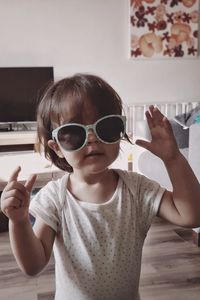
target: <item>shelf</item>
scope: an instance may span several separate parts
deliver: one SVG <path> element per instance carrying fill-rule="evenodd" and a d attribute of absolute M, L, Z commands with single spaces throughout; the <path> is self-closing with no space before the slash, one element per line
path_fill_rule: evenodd
<path fill-rule="evenodd" d="M 12 132 L 1 132 L 0 135 L 0 146 L 18 145 L 22 145 L 35 144 L 37 135 L 36 136 L 36 131 L 16 131 Z"/>

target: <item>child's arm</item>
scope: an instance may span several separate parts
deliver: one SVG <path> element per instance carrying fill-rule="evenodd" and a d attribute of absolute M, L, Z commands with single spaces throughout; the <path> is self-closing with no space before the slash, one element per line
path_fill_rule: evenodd
<path fill-rule="evenodd" d="M 162 159 L 169 175 L 173 188 L 173 192 L 166 191 L 163 196 L 158 215 L 175 224 L 186 227 L 196 227 L 200 226 L 200 185 L 188 162 L 180 152 L 177 145 L 170 123 L 156 107 L 150 106 L 149 110 L 146 114 L 147 120 L 151 134 L 152 140 L 149 142 L 141 140 L 137 140 L 135 143 L 145 148 Z"/>
<path fill-rule="evenodd" d="M 29 209 L 30 193 L 36 178 L 35 174 L 31 176 L 24 185 L 23 185 L 17 181 L 20 168 L 17 168 L 11 176 L 7 185 L 2 193 L 1 200 L 1 209 L 5 215 L 9 218 L 9 233 L 12 251 L 18 264 L 22 271 L 29 275 L 35 275 L 41 271 L 47 264 L 51 255 L 54 240 L 55 236 L 55 232 L 48 226 L 43 223 L 40 219 L 37 220 L 33 230 L 29 218 Z"/>

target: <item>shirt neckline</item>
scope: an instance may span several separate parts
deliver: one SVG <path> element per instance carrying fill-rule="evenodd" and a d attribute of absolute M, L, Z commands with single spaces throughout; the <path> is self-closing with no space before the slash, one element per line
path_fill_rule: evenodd
<path fill-rule="evenodd" d="M 112 204 L 115 200 L 122 186 L 122 180 L 120 176 L 119 175 L 117 186 L 115 190 L 110 199 L 105 202 L 101 203 L 94 203 L 82 201 L 77 200 L 71 193 L 67 188 L 66 190 L 67 196 L 70 196 L 68 197 L 79 205 L 83 207 L 97 208 L 102 207 L 102 208 Z"/>

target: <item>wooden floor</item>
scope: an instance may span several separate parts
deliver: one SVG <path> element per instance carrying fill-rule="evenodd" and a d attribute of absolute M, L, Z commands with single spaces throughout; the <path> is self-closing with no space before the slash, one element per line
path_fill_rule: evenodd
<path fill-rule="evenodd" d="M 200 249 L 192 243 L 190 230 L 181 229 L 177 227 L 156 219 L 150 230 L 144 247 L 140 291 L 142 300 L 200 300 Z M 8 233 L 0 233 L 0 300 L 53 300 L 54 294 L 54 265 L 52 259 L 45 271 L 40 276 L 32 278 L 23 275 L 17 266 L 11 252 L 8 237 Z"/>
<path fill-rule="evenodd" d="M 144 248 L 141 279 L 140 285 L 141 297 L 142 300 L 200 300 L 200 249 L 192 242 L 192 231 L 187 229 L 183 229 L 157 219 L 155 223 L 152 226 L 146 240 Z"/>

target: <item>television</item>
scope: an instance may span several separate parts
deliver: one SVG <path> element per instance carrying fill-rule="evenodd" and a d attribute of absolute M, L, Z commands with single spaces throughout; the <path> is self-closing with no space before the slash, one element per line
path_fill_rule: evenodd
<path fill-rule="evenodd" d="M 53 67 L 1 67 L 0 70 L 0 124 L 11 123 L 19 123 L 36 122 L 36 110 L 39 102 L 45 90 L 50 83 L 54 81 Z"/>

